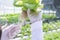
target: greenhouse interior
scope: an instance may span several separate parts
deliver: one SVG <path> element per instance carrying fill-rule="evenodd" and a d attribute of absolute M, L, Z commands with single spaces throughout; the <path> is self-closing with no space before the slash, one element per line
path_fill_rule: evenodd
<path fill-rule="evenodd" d="M 60 40 L 60 0 L 0 0 L 0 30 L 3 32 L 0 32 L 0 37 L 1 35 L 0 40 Z M 34 22 L 35 23 L 37 28 L 35 28 Z M 40 24 L 38 23 L 37 25 L 36 22 L 40 22 Z M 6 34 L 8 36 L 3 36 Z M 42 20 L 39 20 L 40 19 Z M 7 38 L 8 37 L 10 38 Z"/>

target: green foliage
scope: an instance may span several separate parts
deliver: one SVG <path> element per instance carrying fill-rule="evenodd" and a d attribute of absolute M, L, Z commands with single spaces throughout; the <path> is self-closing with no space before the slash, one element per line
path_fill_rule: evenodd
<path fill-rule="evenodd" d="M 49 19 L 56 18 L 56 15 L 55 15 L 51 13 L 52 14 L 42 14 L 42 18 L 45 19 Z"/>
<path fill-rule="evenodd" d="M 14 2 L 14 6 L 18 7 L 22 7 L 24 11 L 25 9 L 25 12 L 28 8 L 32 10 L 35 10 L 39 7 L 44 6 L 38 3 L 40 3 L 40 0 L 15 0 Z"/>
<path fill-rule="evenodd" d="M 4 25 L 8 22 L 7 21 L 6 17 L 1 17 L 0 20 L 0 25 Z"/>
<path fill-rule="evenodd" d="M 28 24 L 24 26 L 23 26 L 21 30 L 24 30 L 20 32 L 24 35 L 26 35 L 30 36 L 31 34 L 30 30 L 31 32 L 30 27 L 30 25 Z M 26 30 L 26 28 L 27 28 L 27 29 Z"/>
<path fill-rule="evenodd" d="M 31 40 L 31 36 L 30 38 L 31 34 L 31 29 L 30 31 L 31 27 L 30 29 L 30 24 L 26 24 L 25 26 L 22 26 L 21 30 L 20 35 L 18 35 L 16 36 L 21 38 L 21 40 Z M 25 38 L 24 39 L 24 37 L 25 37 Z M 26 37 L 27 37 L 27 38 L 26 39 Z"/>
<path fill-rule="evenodd" d="M 5 24 L 7 22 L 9 24 L 13 23 L 17 23 L 18 22 L 18 18 L 19 14 L 5 14 L 7 15 L 2 15 L 2 18 L 0 18 L 0 23 L 4 24 L 3 23 Z"/>
<path fill-rule="evenodd" d="M 14 1 L 13 5 L 17 7 L 22 7 L 23 6 L 23 2 L 20 0 L 14 0 Z"/>
<path fill-rule="evenodd" d="M 43 23 L 43 31 L 46 32 L 54 30 L 58 30 L 56 29 L 60 28 L 60 21 L 58 19 L 56 22 L 52 21 L 54 22 L 47 23 Z"/>
<path fill-rule="evenodd" d="M 8 21 L 9 24 L 18 22 L 18 16 L 14 15 L 16 16 L 11 16 L 7 17 Z"/>
<path fill-rule="evenodd" d="M 58 31 L 54 30 L 56 31 L 51 32 L 53 31 L 45 33 L 44 36 L 44 40 L 60 40 L 60 31 Z"/>

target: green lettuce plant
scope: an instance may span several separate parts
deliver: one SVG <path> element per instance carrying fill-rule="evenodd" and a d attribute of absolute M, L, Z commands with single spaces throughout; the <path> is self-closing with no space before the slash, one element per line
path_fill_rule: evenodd
<path fill-rule="evenodd" d="M 39 6 L 41 8 L 42 5 L 40 4 L 40 0 L 15 0 L 14 2 L 14 6 L 18 7 L 22 7 L 25 12 L 28 8 L 32 10 L 36 10 Z"/>
<path fill-rule="evenodd" d="M 41 0 L 14 0 L 14 6 L 19 7 L 21 7 L 23 12 L 22 11 L 23 15 L 28 16 L 24 14 L 27 14 L 27 9 L 30 9 L 31 11 L 36 13 L 37 9 L 37 8 L 41 8 L 39 9 L 43 8 L 43 5 L 41 4 Z"/>

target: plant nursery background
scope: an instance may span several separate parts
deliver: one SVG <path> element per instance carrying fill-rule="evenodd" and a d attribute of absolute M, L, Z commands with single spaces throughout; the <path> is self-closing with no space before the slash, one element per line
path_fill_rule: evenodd
<path fill-rule="evenodd" d="M 44 7 L 41 12 L 42 12 L 42 16 L 43 26 L 42 24 L 43 30 L 44 40 L 60 40 L 60 17 L 59 19 L 56 15 L 56 12 L 55 7 L 54 9 L 52 2 L 53 4 L 53 0 L 52 1 L 50 0 L 51 1 L 47 0 L 42 0 L 42 2 L 44 5 Z M 18 16 L 19 17 L 21 12 L 21 8 L 19 7 L 15 7 L 13 4 L 14 0 L 0 0 L 0 22 L 1 24 L 6 23 L 9 25 L 14 23 L 15 24 L 19 22 L 18 20 Z M 15 39 L 18 40 L 31 40 L 31 35 L 32 37 L 31 33 L 30 24 L 27 24 L 21 28 L 21 32 L 19 34 L 18 33 L 14 39 L 15 40 Z M 27 22 L 31 23 L 30 22 L 29 19 L 27 17 Z M 48 1 L 49 3 L 50 4 L 47 3 Z"/>

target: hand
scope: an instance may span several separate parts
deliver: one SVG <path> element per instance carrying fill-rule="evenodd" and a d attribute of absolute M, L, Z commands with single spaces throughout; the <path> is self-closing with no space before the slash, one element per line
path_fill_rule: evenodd
<path fill-rule="evenodd" d="M 14 38 L 17 34 L 17 32 L 18 34 L 20 29 L 19 25 L 17 25 L 13 24 L 9 26 L 3 30 L 2 31 L 2 36 L 1 40 L 9 40 L 10 38 Z"/>
<path fill-rule="evenodd" d="M 41 12 L 37 12 L 37 14 L 35 13 L 33 14 L 28 8 L 27 13 L 27 14 L 31 22 L 31 23 L 42 20 L 42 16 Z"/>

